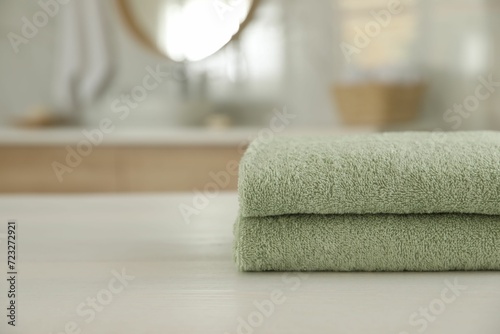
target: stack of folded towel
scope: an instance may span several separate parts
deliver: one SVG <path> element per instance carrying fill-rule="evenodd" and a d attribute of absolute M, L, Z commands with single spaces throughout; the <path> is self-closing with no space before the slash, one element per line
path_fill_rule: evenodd
<path fill-rule="evenodd" d="M 346 271 L 432 271 L 455 270 L 500 270 L 500 132 L 469 132 L 441 133 L 409 132 L 340 137 L 279 137 L 266 141 L 253 141 L 241 161 L 239 185 L 240 215 L 235 226 L 235 261 L 241 271 L 276 271 L 317 270 Z"/>

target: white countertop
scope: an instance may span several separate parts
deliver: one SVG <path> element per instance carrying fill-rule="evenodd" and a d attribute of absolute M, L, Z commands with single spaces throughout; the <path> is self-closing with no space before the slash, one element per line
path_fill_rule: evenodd
<path fill-rule="evenodd" d="M 125 128 L 117 129 L 110 133 L 102 135 L 102 145 L 122 146 L 165 145 L 230 146 L 237 146 L 248 141 L 258 135 L 262 128 L 232 128 L 219 130 L 203 128 L 159 128 Z M 0 128 L 0 146 L 46 146 L 75 145 L 81 141 L 88 140 L 84 133 L 85 129 L 75 128 L 20 129 L 12 128 Z M 375 131 L 370 127 L 348 128 L 290 128 L 277 135 L 319 134 L 330 135 L 354 133 L 365 133 Z M 87 131 L 93 131 L 90 127 Z"/>
<path fill-rule="evenodd" d="M 329 333 L 382 333 L 386 334 L 441 333 L 464 333 L 498 334 L 500 329 L 500 272 L 382 273 L 335 273 L 321 272 L 304 275 L 280 273 L 238 273 L 232 261 L 232 226 L 237 213 L 237 199 L 235 194 L 219 194 L 187 224 L 179 213 L 179 204 L 192 204 L 193 194 L 146 195 L 122 195 L 0 196 L 0 269 L 6 273 L 6 221 L 15 218 L 18 223 L 18 326 L 14 328 L 6 326 L 6 279 L 0 280 L 0 294 L 2 302 L 0 333 L 63 333 L 65 328 L 81 329 L 84 334 L 121 333 L 186 333 L 192 334 L 257 333 Z M 443 289 L 455 282 L 466 287 L 454 296 L 447 290 L 447 303 L 443 302 Z M 122 271 L 130 277 L 121 284 L 114 276 Z M 97 300 L 96 311 L 88 305 L 93 299 Z M 242 320 L 248 328 L 238 331 Z M 427 312 L 429 321 L 423 317 L 419 312 Z"/>

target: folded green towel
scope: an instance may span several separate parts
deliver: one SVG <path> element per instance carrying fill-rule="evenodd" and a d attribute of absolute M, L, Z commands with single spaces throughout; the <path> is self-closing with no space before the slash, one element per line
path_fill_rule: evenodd
<path fill-rule="evenodd" d="M 340 137 L 278 137 L 268 142 L 256 141 L 250 145 L 240 165 L 239 189 L 241 212 L 244 217 L 295 214 L 398 213 L 453 213 L 500 214 L 500 132 L 471 132 L 441 133 L 409 132 Z"/>
<path fill-rule="evenodd" d="M 500 132 L 415 133 L 393 133 L 343 137 L 278 137 L 268 142 L 256 141 L 249 147 L 240 165 L 239 193 L 241 213 L 235 227 L 235 259 L 241 271 L 289 270 L 385 271 L 500 270 Z"/>
<path fill-rule="evenodd" d="M 240 217 L 235 226 L 235 260 L 241 271 L 307 271 L 319 270 L 342 271 L 434 271 L 457 270 L 500 270 L 500 216 L 456 214 L 403 215 L 294 215 L 248 218 Z"/>

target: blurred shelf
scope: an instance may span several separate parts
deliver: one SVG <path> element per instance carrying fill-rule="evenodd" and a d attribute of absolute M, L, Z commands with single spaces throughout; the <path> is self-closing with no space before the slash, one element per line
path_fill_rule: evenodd
<path fill-rule="evenodd" d="M 247 145 L 261 133 L 267 138 L 270 134 L 270 129 L 244 128 L 234 128 L 222 130 L 212 130 L 200 128 L 169 129 L 165 128 L 137 129 L 119 129 L 103 136 L 99 144 L 95 140 L 100 138 L 94 132 L 94 142 L 87 138 L 83 129 L 53 128 L 32 130 L 10 129 L 0 130 L 0 193 L 68 193 L 91 192 L 96 193 L 113 192 L 190 191 L 194 189 L 204 189 L 215 182 L 220 183 L 220 190 L 236 190 L 238 163 Z M 308 129 L 290 129 L 282 131 L 279 135 L 315 134 L 334 135 L 352 133 L 370 132 L 374 129 L 355 129 L 312 128 Z M 236 172 L 228 173 L 229 168 Z"/>
<path fill-rule="evenodd" d="M 244 145 L 257 136 L 264 128 L 235 128 L 219 129 L 197 128 L 143 128 L 117 129 L 112 132 L 102 136 L 102 142 L 98 142 L 95 146 L 224 146 L 239 146 Z M 75 145 L 88 139 L 85 132 L 94 134 L 95 138 L 99 138 L 96 128 L 85 129 L 81 128 L 57 128 L 35 129 L 6 128 L 0 128 L 0 146 L 56 146 Z M 329 127 L 311 128 L 290 128 L 274 134 L 279 135 L 332 135 L 368 133 L 376 131 L 374 127 L 338 128 Z"/>

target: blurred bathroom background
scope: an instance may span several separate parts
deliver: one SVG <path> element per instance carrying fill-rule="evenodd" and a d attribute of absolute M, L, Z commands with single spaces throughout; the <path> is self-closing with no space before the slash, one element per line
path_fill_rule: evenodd
<path fill-rule="evenodd" d="M 197 191 L 214 181 L 221 190 L 235 190 L 237 179 L 227 172 L 227 162 L 237 161 L 251 138 L 259 135 L 316 134 L 331 135 L 380 131 L 426 130 L 500 130 L 500 59 L 498 55 L 500 42 L 500 2 L 493 0 L 320 0 L 311 2 L 294 0 L 0 0 L 0 193 L 175 191 Z"/>

